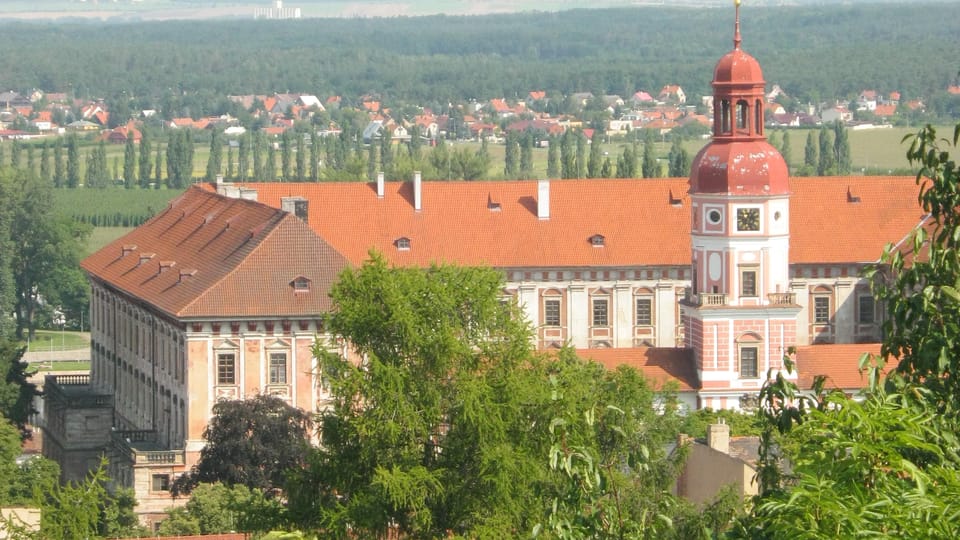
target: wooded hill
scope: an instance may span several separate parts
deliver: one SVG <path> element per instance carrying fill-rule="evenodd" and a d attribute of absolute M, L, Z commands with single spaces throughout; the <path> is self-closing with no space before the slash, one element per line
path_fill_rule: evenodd
<path fill-rule="evenodd" d="M 441 16 L 379 19 L 308 19 L 296 21 L 184 21 L 113 24 L 8 23 L 0 25 L 0 46 L 6 52 L 0 59 L 0 86 L 8 89 L 70 92 L 79 97 L 132 97 L 134 107 L 163 108 L 163 97 L 198 96 L 189 113 L 194 116 L 216 112 L 218 96 L 285 91 L 352 97 L 367 93 L 380 94 L 386 101 L 431 105 L 473 98 L 522 97 L 532 89 L 567 94 L 580 91 L 628 96 L 640 88 L 653 93 L 666 84 L 680 84 L 690 97 L 708 93 L 712 69 L 719 55 L 732 46 L 733 10 L 647 7 L 464 17 Z M 743 47 L 762 63 L 768 84 L 776 83 L 803 102 L 852 97 L 861 90 L 900 91 L 904 99 L 933 98 L 957 80 L 960 41 L 955 36 L 960 4 L 915 3 L 908 9 L 890 4 L 784 7 L 746 6 L 742 11 Z"/>

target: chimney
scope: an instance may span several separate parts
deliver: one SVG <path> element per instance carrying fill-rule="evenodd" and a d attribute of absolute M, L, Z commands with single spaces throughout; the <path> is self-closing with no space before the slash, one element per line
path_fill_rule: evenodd
<path fill-rule="evenodd" d="M 381 199 L 384 198 L 384 188 L 385 190 L 384 181 L 384 174 L 382 171 L 377 173 L 377 181 L 376 188 L 377 198 Z"/>
<path fill-rule="evenodd" d="M 540 220 L 548 220 L 550 217 L 550 184 L 549 180 L 538 180 L 537 205 L 537 215 Z"/>
<path fill-rule="evenodd" d="M 413 183 L 414 195 L 414 208 L 416 212 L 420 212 L 422 209 L 422 186 L 421 171 L 414 171 Z"/>
<path fill-rule="evenodd" d="M 709 447 L 725 454 L 729 454 L 729 450 L 730 430 L 728 425 L 720 418 L 719 423 L 709 425 L 707 432 L 707 443 Z"/>
<path fill-rule="evenodd" d="M 224 179 L 223 175 L 218 174 L 215 178 L 216 185 L 219 187 L 220 186 L 224 183 Z"/>
<path fill-rule="evenodd" d="M 239 195 L 240 195 L 240 199 L 252 201 L 257 201 L 257 190 L 250 188 L 240 188 Z"/>
<path fill-rule="evenodd" d="M 308 218 L 308 200 L 302 197 L 281 197 L 281 210 L 293 214 L 297 217 L 306 222 Z"/>

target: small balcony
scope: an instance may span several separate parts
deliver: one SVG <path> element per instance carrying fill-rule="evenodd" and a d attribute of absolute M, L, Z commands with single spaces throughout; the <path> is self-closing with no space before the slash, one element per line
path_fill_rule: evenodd
<path fill-rule="evenodd" d="M 167 465 L 183 465 L 185 461 L 184 450 L 171 450 L 161 449 L 156 443 L 156 432 L 151 430 L 119 430 L 113 432 L 112 443 L 115 450 L 129 460 L 134 466 Z"/>
<path fill-rule="evenodd" d="M 704 306 L 724 306 L 728 304 L 727 295 L 720 293 L 699 293 L 697 296 L 697 305 Z"/>
<path fill-rule="evenodd" d="M 768 293 L 768 301 L 770 305 L 796 305 L 796 294 L 791 292 Z"/>

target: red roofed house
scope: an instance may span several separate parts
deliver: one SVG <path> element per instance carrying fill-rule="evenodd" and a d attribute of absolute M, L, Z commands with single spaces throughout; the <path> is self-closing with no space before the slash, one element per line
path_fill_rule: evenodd
<path fill-rule="evenodd" d="M 159 515 L 172 504 L 168 490 L 172 479 L 196 463 L 204 443 L 202 434 L 217 399 L 238 399 L 263 393 L 280 396 L 291 404 L 313 412 L 323 400 L 323 392 L 313 375 L 314 363 L 311 349 L 318 334 L 323 332 L 321 317 L 330 310 L 329 287 L 348 261 L 306 225 L 307 201 L 285 198 L 285 211 L 240 198 L 227 198 L 192 187 L 150 221 L 82 261 L 91 283 L 91 376 L 48 377 L 45 384 L 47 420 L 44 430 L 44 455 L 60 462 L 65 479 L 80 479 L 104 452 L 110 459 L 111 477 L 118 486 L 135 488 L 140 514 Z"/>
<path fill-rule="evenodd" d="M 686 95 L 680 86 L 676 85 L 665 85 L 658 95 L 658 100 L 667 101 L 675 103 L 686 103 Z"/>

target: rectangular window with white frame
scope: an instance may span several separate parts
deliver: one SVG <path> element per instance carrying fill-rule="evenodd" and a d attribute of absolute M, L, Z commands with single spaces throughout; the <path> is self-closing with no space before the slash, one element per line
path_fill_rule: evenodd
<path fill-rule="evenodd" d="M 217 385 L 232 385 L 236 384 L 236 355 L 233 353 L 218 353 L 217 358 Z"/>
<path fill-rule="evenodd" d="M 635 324 L 638 326 L 651 326 L 653 323 L 653 301 L 652 297 L 646 296 L 640 296 L 635 298 Z"/>
<path fill-rule="evenodd" d="M 830 320 L 830 296 L 820 295 L 813 298 L 813 322 L 816 324 L 829 324 Z"/>
<path fill-rule="evenodd" d="M 269 356 L 269 384 L 287 384 L 287 354 L 284 352 L 271 352 Z"/>
<path fill-rule="evenodd" d="M 546 326 L 557 327 L 561 326 L 561 302 L 559 298 L 546 298 L 543 302 L 544 315 L 543 316 L 543 324 Z"/>
<path fill-rule="evenodd" d="M 741 346 L 739 351 L 740 355 L 739 370 L 741 378 L 758 378 L 758 347 L 754 346 Z"/>
<path fill-rule="evenodd" d="M 609 298 L 606 297 L 592 298 L 592 318 L 591 323 L 593 327 L 605 327 L 609 325 Z"/>

